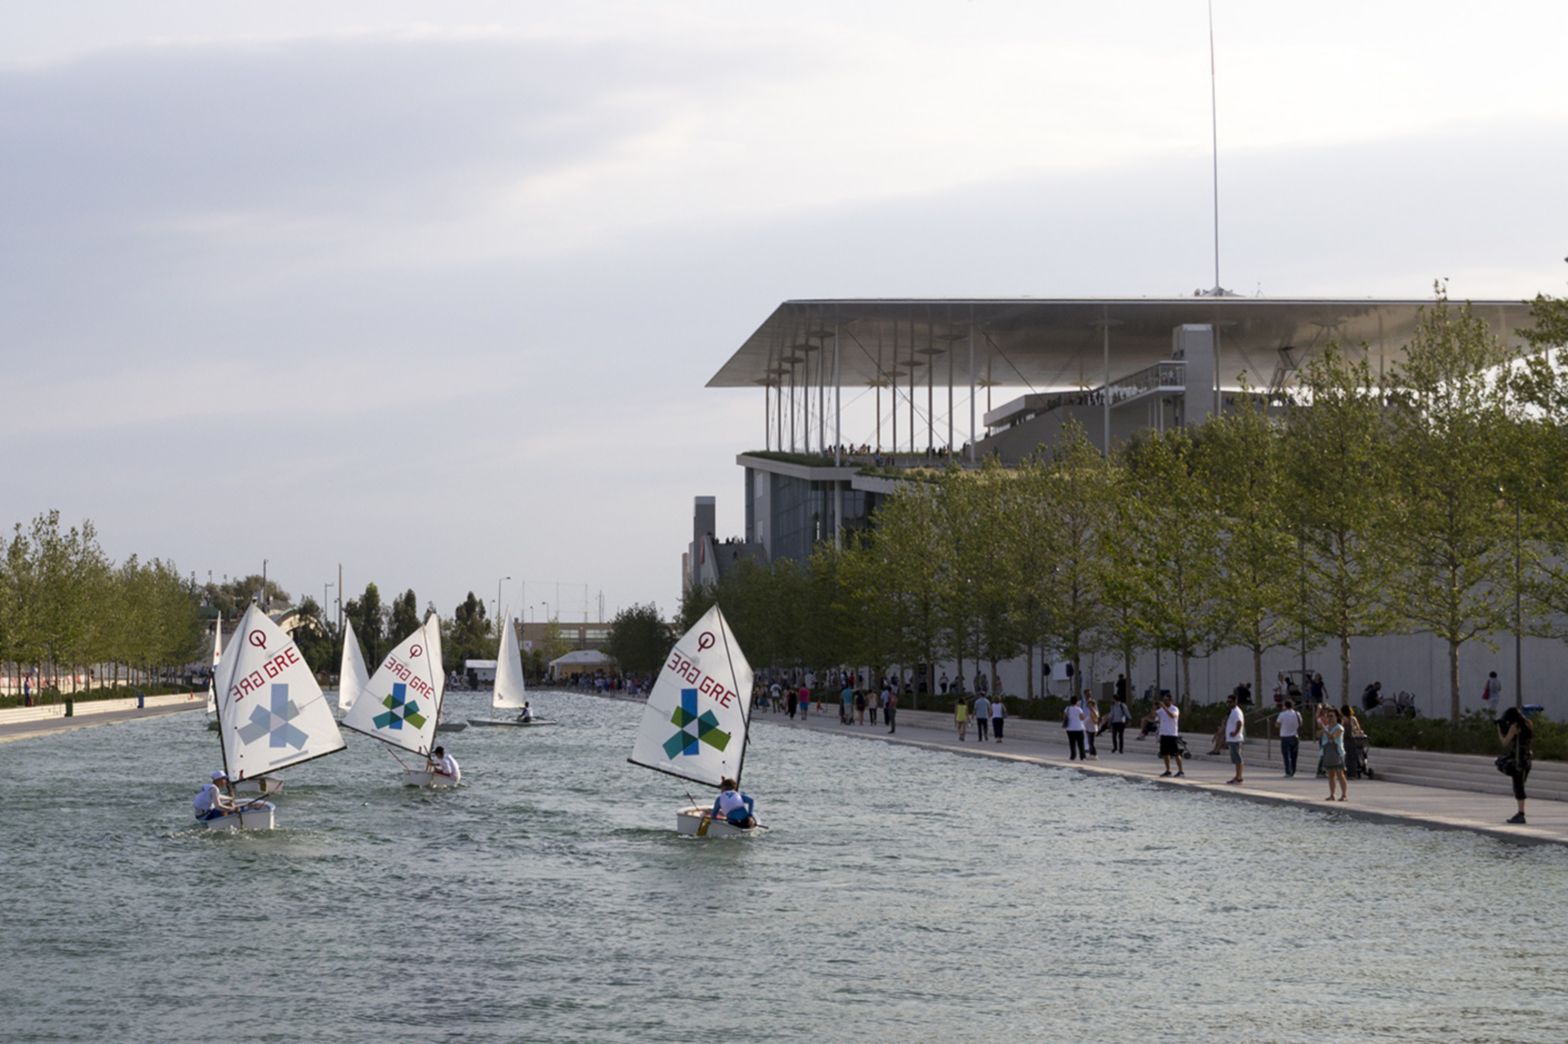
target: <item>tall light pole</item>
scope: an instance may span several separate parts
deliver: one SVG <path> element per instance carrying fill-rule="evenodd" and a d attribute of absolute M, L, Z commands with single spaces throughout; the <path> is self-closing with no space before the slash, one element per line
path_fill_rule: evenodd
<path fill-rule="evenodd" d="M 329 581 L 324 583 L 323 592 L 324 594 L 322 606 L 322 612 L 325 618 L 328 613 L 331 604 L 329 592 L 335 585 L 334 583 Z"/>
<path fill-rule="evenodd" d="M 500 621 L 502 600 L 502 586 L 504 582 L 510 580 L 511 576 L 506 576 L 498 580 L 496 607 L 496 633 L 499 638 L 501 634 L 501 625 Z"/>
<path fill-rule="evenodd" d="M 1523 679 L 1522 670 L 1522 544 L 1521 524 L 1522 520 L 1521 498 L 1515 497 L 1516 524 L 1515 529 L 1515 654 L 1516 664 L 1515 687 L 1515 706 L 1522 712 L 1523 707 L 1522 690 Z"/>

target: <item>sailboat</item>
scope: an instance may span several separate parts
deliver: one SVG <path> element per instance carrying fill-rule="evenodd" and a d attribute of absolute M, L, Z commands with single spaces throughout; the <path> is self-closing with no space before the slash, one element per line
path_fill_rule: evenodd
<path fill-rule="evenodd" d="M 346 749 L 335 720 L 307 663 L 292 639 L 253 603 L 244 614 L 216 670 L 219 735 L 225 773 L 238 792 L 273 772 Z M 230 814 L 202 822 L 210 829 L 272 829 L 276 807 L 258 797 Z"/>
<path fill-rule="evenodd" d="M 509 619 L 503 630 L 495 674 L 491 705 L 493 711 L 520 711 L 525 703 L 526 689 L 515 627 Z M 508 719 L 468 719 L 469 724 L 480 727 L 503 726 L 530 726 L 551 725 L 555 722 L 537 718 L 526 720 L 516 717 Z"/>
<path fill-rule="evenodd" d="M 716 788 L 725 777 L 740 781 L 747 741 L 753 673 L 720 610 L 716 604 L 676 643 L 650 692 L 629 762 L 633 764 Z M 746 835 L 752 832 L 709 817 L 710 807 L 698 804 L 676 810 L 676 823 L 679 834 L 706 836 Z"/>
<path fill-rule="evenodd" d="M 221 613 L 215 618 L 213 647 L 209 675 L 209 684 L 205 712 L 209 731 L 218 731 L 216 694 L 217 688 L 217 670 L 222 654 L 222 622 Z"/>
<path fill-rule="evenodd" d="M 445 674 L 442 666 L 439 619 L 432 613 L 423 624 L 389 653 L 373 675 L 364 684 L 342 720 L 342 727 L 385 743 L 392 751 L 401 750 L 426 758 L 423 768 L 410 768 L 399 761 L 405 784 L 415 786 L 454 786 L 455 782 L 432 771 L 428 759 L 433 746 L 444 695 Z"/>
<path fill-rule="evenodd" d="M 339 677 L 338 709 L 346 717 L 357 698 L 369 683 L 369 674 L 356 637 L 353 632 L 351 622 L 345 619 Z"/>

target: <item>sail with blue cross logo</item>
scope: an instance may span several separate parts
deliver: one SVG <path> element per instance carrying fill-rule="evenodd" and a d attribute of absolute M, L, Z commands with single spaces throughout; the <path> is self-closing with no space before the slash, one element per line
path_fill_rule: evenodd
<path fill-rule="evenodd" d="M 714 606 L 674 645 L 649 696 L 630 759 L 631 763 L 715 787 L 726 777 L 740 779 L 749 721 L 753 673 L 718 605 Z"/>
<path fill-rule="evenodd" d="M 215 672 L 219 727 L 227 772 L 234 781 L 246 780 L 346 748 L 331 709 L 296 643 L 254 603 L 247 609 L 222 656 Z"/>

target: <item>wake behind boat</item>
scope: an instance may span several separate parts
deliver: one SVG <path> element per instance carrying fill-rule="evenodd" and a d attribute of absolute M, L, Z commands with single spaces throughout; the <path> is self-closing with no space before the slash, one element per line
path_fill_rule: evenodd
<path fill-rule="evenodd" d="M 716 604 L 677 642 L 648 697 L 630 763 L 708 786 L 720 787 L 731 781 L 738 787 L 746 751 L 753 673 L 719 608 Z M 676 826 L 679 834 L 702 836 L 744 836 L 755 832 L 756 826 L 742 827 L 712 815 L 712 809 L 694 805 L 676 810 Z"/>

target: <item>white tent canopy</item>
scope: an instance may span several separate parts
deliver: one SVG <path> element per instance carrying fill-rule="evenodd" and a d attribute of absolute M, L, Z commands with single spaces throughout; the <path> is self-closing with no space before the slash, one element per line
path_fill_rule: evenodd
<path fill-rule="evenodd" d="M 614 660 L 607 654 L 598 650 L 578 650 L 566 654 L 549 662 L 550 668 L 565 667 L 579 669 L 587 669 L 613 666 Z"/>

